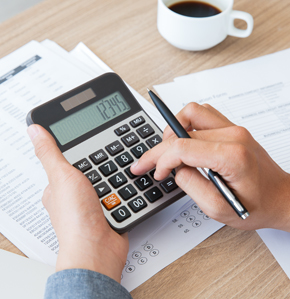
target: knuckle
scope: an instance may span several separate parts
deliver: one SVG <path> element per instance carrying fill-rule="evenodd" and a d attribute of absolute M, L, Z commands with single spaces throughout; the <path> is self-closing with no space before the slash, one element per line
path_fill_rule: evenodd
<path fill-rule="evenodd" d="M 241 126 L 233 126 L 232 128 L 234 136 L 238 139 L 240 140 L 247 141 L 252 137 L 249 131 L 245 128 Z"/>
<path fill-rule="evenodd" d="M 177 153 L 179 153 L 183 151 L 186 147 L 188 140 L 189 139 L 179 138 L 175 140 L 174 141 L 172 145 Z"/>
<path fill-rule="evenodd" d="M 44 143 L 42 143 L 38 144 L 35 148 L 35 154 L 38 158 L 40 161 L 45 157 L 48 155 L 51 150 L 52 146 L 48 145 Z"/>
<path fill-rule="evenodd" d="M 203 107 L 207 109 L 209 109 L 213 108 L 210 104 L 206 103 L 201 105 L 203 106 Z"/>
<path fill-rule="evenodd" d="M 232 153 L 233 155 L 237 160 L 238 163 L 239 161 L 243 163 L 249 159 L 250 155 L 250 153 L 246 146 L 245 146 L 242 144 L 235 144 L 232 149 Z"/>

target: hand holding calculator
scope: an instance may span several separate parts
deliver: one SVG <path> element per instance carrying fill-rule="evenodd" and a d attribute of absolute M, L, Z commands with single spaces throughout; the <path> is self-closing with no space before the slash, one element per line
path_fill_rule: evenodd
<path fill-rule="evenodd" d="M 100 199 L 105 216 L 113 229 L 119 233 L 124 233 L 152 215 L 182 197 L 185 193 L 176 185 L 173 174 L 160 183 L 154 180 L 154 169 L 146 174 L 137 177 L 130 172 L 130 166 L 143 155 L 142 154 L 162 141 L 162 132 L 145 112 L 119 76 L 113 73 L 107 73 L 72 90 L 30 111 L 27 117 L 27 124 L 39 124 L 49 131 L 55 139 L 59 148 L 68 161 L 88 178 L 94 187 Z"/>

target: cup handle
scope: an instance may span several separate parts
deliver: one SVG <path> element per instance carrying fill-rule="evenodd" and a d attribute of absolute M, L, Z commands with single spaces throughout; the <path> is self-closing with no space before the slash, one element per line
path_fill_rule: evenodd
<path fill-rule="evenodd" d="M 252 15 L 251 15 L 248 13 L 240 11 L 233 10 L 230 14 L 230 18 L 229 22 L 230 22 L 228 34 L 229 35 L 242 38 L 248 37 L 252 32 L 253 28 L 253 23 L 254 23 Z M 234 21 L 235 19 L 239 19 L 244 20 L 247 24 L 247 29 L 244 30 L 236 28 L 234 25 Z"/>

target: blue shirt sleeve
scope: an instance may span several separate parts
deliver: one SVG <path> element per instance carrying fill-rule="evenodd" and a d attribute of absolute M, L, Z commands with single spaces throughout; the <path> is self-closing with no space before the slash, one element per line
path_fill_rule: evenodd
<path fill-rule="evenodd" d="M 44 299 L 104 299 L 102 298 L 110 299 L 114 299 L 118 298 L 123 299 L 132 299 L 130 293 L 122 286 L 117 282 L 111 278 L 105 275 L 92 271 L 84 269 L 68 269 L 56 273 L 50 276 L 47 281 Z"/>

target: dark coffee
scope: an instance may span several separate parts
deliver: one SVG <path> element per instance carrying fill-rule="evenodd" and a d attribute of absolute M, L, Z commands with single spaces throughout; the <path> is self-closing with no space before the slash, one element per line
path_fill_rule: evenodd
<path fill-rule="evenodd" d="M 173 11 L 179 14 L 190 17 L 198 17 L 196 18 L 204 17 L 208 17 L 216 15 L 222 12 L 221 11 L 220 9 L 210 4 L 204 2 L 198 1 L 183 1 L 181 2 L 175 3 L 169 6 L 168 8 Z"/>

